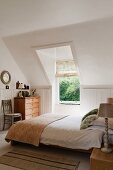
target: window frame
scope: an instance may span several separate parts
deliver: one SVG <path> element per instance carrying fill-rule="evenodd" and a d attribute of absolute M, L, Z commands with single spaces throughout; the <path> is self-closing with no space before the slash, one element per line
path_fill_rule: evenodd
<path fill-rule="evenodd" d="M 56 97 L 57 104 L 70 105 L 80 105 L 80 101 L 60 101 L 60 78 L 62 77 L 56 77 L 56 88 L 57 90 L 56 91 L 57 95 L 56 93 L 57 99 Z M 78 75 L 78 77 L 79 77 L 79 76 Z M 80 88 L 80 87 L 79 86 L 79 88 Z M 81 91 L 81 90 L 80 89 L 80 91 Z"/>

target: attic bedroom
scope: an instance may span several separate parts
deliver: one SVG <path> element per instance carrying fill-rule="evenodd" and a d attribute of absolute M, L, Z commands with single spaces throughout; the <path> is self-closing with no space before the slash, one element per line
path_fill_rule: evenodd
<path fill-rule="evenodd" d="M 107 169 L 112 170 L 113 162 L 113 153 L 111 147 L 113 144 L 113 113 L 112 115 L 113 105 L 113 50 L 112 46 L 113 42 L 113 0 L 109 1 L 103 0 L 84 0 L 60 0 L 0 0 L 0 104 L 1 108 L 0 115 L 0 169 L 6 170 L 10 168 L 15 170 L 17 169 L 36 170 L 55 169 L 102 170 Z M 7 113 L 4 112 L 7 105 Z M 31 157 L 35 157 L 36 161 Z M 43 159 L 43 162 L 39 161 Z"/>

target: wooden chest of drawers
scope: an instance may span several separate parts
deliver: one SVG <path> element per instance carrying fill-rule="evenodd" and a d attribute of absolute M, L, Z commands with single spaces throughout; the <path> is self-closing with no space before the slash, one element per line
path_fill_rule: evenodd
<path fill-rule="evenodd" d="M 29 119 L 29 118 L 38 116 L 40 113 L 40 97 L 38 96 L 36 97 L 28 97 L 20 98 L 18 97 L 14 98 L 14 112 L 16 113 L 18 112 L 22 114 L 22 118 L 23 120 L 25 119 Z"/>

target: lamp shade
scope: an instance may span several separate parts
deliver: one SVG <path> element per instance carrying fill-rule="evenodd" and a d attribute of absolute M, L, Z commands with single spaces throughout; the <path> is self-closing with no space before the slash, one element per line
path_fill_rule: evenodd
<path fill-rule="evenodd" d="M 107 102 L 111 104 L 113 104 L 113 98 L 107 98 Z"/>
<path fill-rule="evenodd" d="M 101 103 L 99 109 L 99 111 L 98 116 L 101 117 L 109 118 L 113 118 L 113 104 L 107 103 Z"/>

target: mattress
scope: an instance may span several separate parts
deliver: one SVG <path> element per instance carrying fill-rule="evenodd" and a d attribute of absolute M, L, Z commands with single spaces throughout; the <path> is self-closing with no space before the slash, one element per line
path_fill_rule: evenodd
<path fill-rule="evenodd" d="M 95 147 L 98 148 L 100 148 L 101 147 L 102 139 L 104 133 L 102 130 L 96 129 L 91 128 L 89 129 L 80 130 L 80 126 L 81 118 L 79 117 L 70 115 L 70 116 L 64 118 L 60 120 L 54 122 L 50 124 L 46 127 L 45 128 L 41 135 L 40 142 L 41 143 L 48 145 L 56 145 L 62 147 L 73 149 L 79 149 L 88 150 Z"/>

